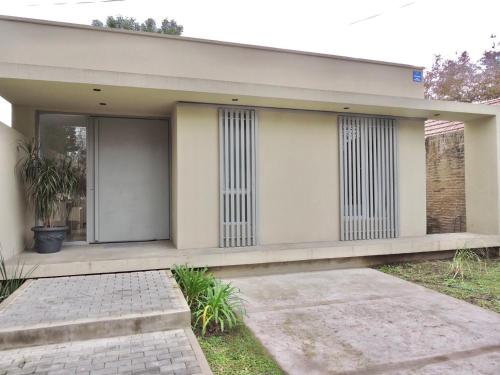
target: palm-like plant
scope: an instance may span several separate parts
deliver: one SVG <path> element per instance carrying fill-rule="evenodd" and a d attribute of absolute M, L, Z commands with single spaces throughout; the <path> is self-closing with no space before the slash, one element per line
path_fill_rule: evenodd
<path fill-rule="evenodd" d="M 33 141 L 19 143 L 18 148 L 24 155 L 19 164 L 20 173 L 25 185 L 27 194 L 28 202 L 32 204 L 38 217 L 42 222 L 44 227 L 52 227 L 52 219 L 60 208 L 60 202 L 70 200 L 78 184 L 78 180 L 76 172 L 72 162 L 70 158 L 54 159 L 56 160 L 46 158 L 41 154 L 39 146 Z"/>
<path fill-rule="evenodd" d="M 225 328 L 233 328 L 239 320 L 239 315 L 244 315 L 244 310 L 241 298 L 238 297 L 239 290 L 233 286 L 216 280 L 213 286 L 207 289 L 205 294 L 201 296 L 199 306 L 194 312 L 195 321 L 194 325 L 201 327 L 201 335 L 204 336 L 207 331 L 212 332 L 219 330 L 223 333 Z"/>
<path fill-rule="evenodd" d="M 208 271 L 206 267 L 197 269 L 184 265 L 179 266 L 175 266 L 173 270 L 173 275 L 184 295 L 192 312 L 192 323 L 193 329 L 200 329 L 203 336 L 208 332 L 210 334 L 222 332 L 227 328 L 233 328 L 245 313 L 243 301 L 239 296 L 239 289 L 231 285 L 218 280 Z"/>
<path fill-rule="evenodd" d="M 23 264 L 19 261 L 13 269 L 9 273 L 9 271 L 4 258 L 0 251 L 0 303 L 5 299 L 23 284 L 26 279 L 29 278 L 36 268 L 36 266 L 26 271 Z"/>
<path fill-rule="evenodd" d="M 201 296 L 210 288 L 214 285 L 215 279 L 211 273 L 208 273 L 207 267 L 199 269 L 193 268 L 186 265 L 174 266 L 174 276 L 181 290 L 182 291 L 190 309 L 195 309 L 199 304 Z"/>

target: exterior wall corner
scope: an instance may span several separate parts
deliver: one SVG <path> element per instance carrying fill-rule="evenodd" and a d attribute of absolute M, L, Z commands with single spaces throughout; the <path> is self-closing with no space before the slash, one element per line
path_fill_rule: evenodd
<path fill-rule="evenodd" d="M 11 258 L 25 249 L 29 233 L 29 224 L 23 188 L 21 181 L 15 170 L 18 160 L 17 143 L 24 139 L 23 135 L 14 129 L 0 122 L 0 227 L 0 251 L 5 259 Z"/>
<path fill-rule="evenodd" d="M 172 223 L 173 241 L 178 249 L 219 247 L 219 219 L 218 130 L 218 116 L 216 107 L 180 103 L 176 105 L 173 123 L 172 146 L 173 153 L 172 158 L 172 212 L 173 218 Z"/>
<path fill-rule="evenodd" d="M 499 149 L 500 145 L 500 120 L 498 116 L 493 116 L 470 121 L 465 123 L 464 131 L 465 165 L 465 184 L 467 227 L 468 232 L 484 234 L 500 234 L 500 221 L 499 217 L 500 211 L 499 201 L 500 189 L 499 173 L 500 161 Z"/>
<path fill-rule="evenodd" d="M 399 157 L 400 161 L 399 165 L 400 185 L 400 237 L 423 236 L 426 234 L 426 186 L 425 145 L 425 135 L 424 120 L 410 119 L 399 119 Z"/>

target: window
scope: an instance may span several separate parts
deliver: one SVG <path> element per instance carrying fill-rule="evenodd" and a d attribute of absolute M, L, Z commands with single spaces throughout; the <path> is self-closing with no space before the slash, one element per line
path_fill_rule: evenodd
<path fill-rule="evenodd" d="M 355 116 L 339 116 L 341 179 L 341 240 L 354 240 L 388 238 L 394 238 L 399 236 L 399 187 L 398 164 L 398 126 L 395 120 L 390 118 Z"/>
<path fill-rule="evenodd" d="M 72 161 L 78 177 L 77 189 L 73 196 L 69 201 L 61 202 L 60 206 L 57 213 L 53 219 L 56 225 L 63 225 L 68 226 L 67 241 L 86 241 L 87 210 L 86 203 L 87 147 L 87 117 L 78 115 L 54 114 L 46 113 L 39 116 L 39 140 L 42 152 L 45 157 L 55 159 L 67 158 Z"/>
<path fill-rule="evenodd" d="M 220 247 L 248 246 L 256 245 L 256 199 L 255 138 L 256 126 L 255 111 L 238 109 L 219 109 L 220 165 Z"/>

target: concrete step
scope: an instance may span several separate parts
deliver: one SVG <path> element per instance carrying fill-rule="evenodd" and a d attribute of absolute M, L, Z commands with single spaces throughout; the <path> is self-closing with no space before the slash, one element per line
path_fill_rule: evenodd
<path fill-rule="evenodd" d="M 74 374 L 178 374 L 194 375 L 198 374 L 211 375 L 212 373 L 195 337 L 190 328 L 173 330 L 109 338 L 79 341 L 0 351 L 0 374 L 31 374 L 36 375 L 59 374 L 63 375 Z"/>
<path fill-rule="evenodd" d="M 29 280 L 4 302 L 0 306 L 0 350 L 40 345 L 54 344 L 82 340 L 114 337 L 190 327 L 190 312 L 186 302 L 169 270 L 64 277 Z"/>

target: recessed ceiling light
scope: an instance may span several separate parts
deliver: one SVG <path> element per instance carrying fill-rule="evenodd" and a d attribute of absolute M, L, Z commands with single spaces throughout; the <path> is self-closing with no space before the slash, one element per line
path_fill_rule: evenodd
<path fill-rule="evenodd" d="M 108 105 L 106 104 L 108 103 L 100 102 L 99 105 L 104 106 Z"/>
<path fill-rule="evenodd" d="M 93 91 L 98 92 L 102 91 L 101 90 L 100 88 L 93 88 Z"/>
<path fill-rule="evenodd" d="M 236 102 L 240 99 L 236 98 L 232 98 L 233 103 L 234 102 Z"/>
<path fill-rule="evenodd" d="M 343 107 L 344 110 L 346 110 L 350 109 L 350 107 Z"/>

